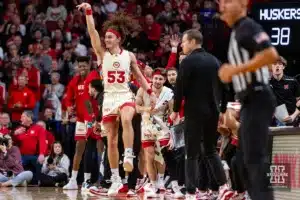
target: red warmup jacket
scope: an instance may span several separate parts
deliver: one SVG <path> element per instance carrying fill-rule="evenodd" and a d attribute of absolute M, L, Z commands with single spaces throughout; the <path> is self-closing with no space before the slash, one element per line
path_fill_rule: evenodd
<path fill-rule="evenodd" d="M 43 127 L 39 125 L 34 124 L 27 128 L 25 132 L 18 134 L 14 134 L 14 138 L 15 140 L 19 145 L 21 155 L 46 155 L 47 151 L 46 135 L 46 131 Z M 22 125 L 22 127 L 18 127 L 15 132 L 19 129 L 23 127 Z"/>
<path fill-rule="evenodd" d="M 4 83 L 0 82 L 0 112 L 2 112 L 4 104 L 5 104 L 6 96 L 6 87 Z"/>
<path fill-rule="evenodd" d="M 149 40 L 154 41 L 159 41 L 161 34 L 161 26 L 157 23 L 153 23 L 153 24 L 149 26 L 147 25 L 145 25 L 144 30 L 147 35 Z"/>
<path fill-rule="evenodd" d="M 24 73 L 28 75 L 28 81 L 27 86 L 35 95 L 35 97 L 36 101 L 40 101 L 40 96 L 41 98 L 40 91 L 40 71 L 36 68 L 33 65 L 29 70 L 25 68 L 19 68 L 17 71 L 17 76 L 22 75 L 20 74 Z M 17 89 L 17 83 L 15 80 L 13 85 L 15 89 L 16 87 Z M 17 78 L 16 79 L 17 81 Z"/>
<path fill-rule="evenodd" d="M 30 110 L 34 109 L 36 102 L 35 97 L 31 90 L 26 87 L 25 87 L 21 89 L 20 88 L 14 89 L 8 93 L 10 94 L 8 101 L 8 108 L 11 112 L 12 117 L 12 121 L 19 121 L 21 117 L 22 112 L 26 110 Z M 16 104 L 19 103 L 21 104 L 21 107 L 14 107 L 15 103 Z"/>
<path fill-rule="evenodd" d="M 169 57 L 167 65 L 166 64 L 165 69 L 174 68 L 175 68 L 177 59 L 177 52 L 174 52 L 172 51 Z"/>
<path fill-rule="evenodd" d="M 69 83 L 67 89 L 66 97 L 65 101 L 65 105 L 68 107 L 73 107 L 75 104 L 76 109 L 76 113 L 77 121 L 82 122 L 84 122 L 85 108 L 84 102 L 85 78 L 83 78 L 79 75 L 75 75 Z"/>

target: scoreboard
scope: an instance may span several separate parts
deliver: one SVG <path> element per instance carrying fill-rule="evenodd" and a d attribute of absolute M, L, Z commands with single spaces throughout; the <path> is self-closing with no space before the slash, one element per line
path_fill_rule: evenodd
<path fill-rule="evenodd" d="M 276 47 L 280 54 L 289 55 L 299 54 L 300 50 L 300 1 L 298 2 L 278 2 L 258 3 L 253 5 L 252 10 L 252 18 L 260 24 L 261 24 L 270 37 L 273 45 Z"/>

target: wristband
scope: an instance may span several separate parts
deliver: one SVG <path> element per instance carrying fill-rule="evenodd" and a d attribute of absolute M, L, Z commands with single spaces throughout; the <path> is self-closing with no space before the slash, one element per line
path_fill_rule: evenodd
<path fill-rule="evenodd" d="M 86 15 L 92 15 L 93 13 L 91 8 L 90 8 L 86 10 Z"/>
<path fill-rule="evenodd" d="M 151 88 L 147 90 L 147 94 L 151 95 L 152 93 L 152 89 Z"/>

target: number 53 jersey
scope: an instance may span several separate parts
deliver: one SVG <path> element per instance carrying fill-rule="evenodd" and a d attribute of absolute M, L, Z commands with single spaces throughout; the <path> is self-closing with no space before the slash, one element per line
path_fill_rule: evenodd
<path fill-rule="evenodd" d="M 131 72 L 131 62 L 130 53 L 125 50 L 121 50 L 120 54 L 111 54 L 110 52 L 106 51 L 103 58 L 102 70 L 103 74 L 104 86 L 103 117 L 110 115 L 118 115 L 120 109 L 125 106 L 134 106 L 134 96 L 129 87 L 130 76 Z"/>
<path fill-rule="evenodd" d="M 102 68 L 104 83 L 104 92 L 109 93 L 129 92 L 130 90 L 128 84 L 130 80 L 131 65 L 131 61 L 129 52 L 125 50 L 121 50 L 120 54 L 111 54 L 110 52 L 106 51 L 103 58 L 103 63 Z"/>

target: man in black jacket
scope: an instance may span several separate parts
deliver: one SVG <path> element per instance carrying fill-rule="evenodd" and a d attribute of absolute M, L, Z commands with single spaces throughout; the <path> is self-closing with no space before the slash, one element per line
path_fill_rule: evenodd
<path fill-rule="evenodd" d="M 220 196 L 227 192 L 226 181 L 226 177 L 219 157 L 216 151 L 217 126 L 219 117 L 219 108 L 221 88 L 221 84 L 218 75 L 218 71 L 220 63 L 214 56 L 206 52 L 201 46 L 203 38 L 201 32 L 194 30 L 187 30 L 183 36 L 182 43 L 183 53 L 188 56 L 181 62 L 177 79 L 175 92 L 174 111 L 171 116 L 171 120 L 175 120 L 178 116 L 178 112 L 183 98 L 185 102 L 184 111 L 185 109 L 185 128 L 184 132 L 185 140 L 185 154 L 186 176 L 186 183 L 187 195 L 190 200 L 194 198 L 199 176 L 203 174 L 211 174 L 211 176 L 220 188 Z M 200 189 L 199 196 L 206 196 L 207 185 Z M 226 103 L 223 103 L 222 110 L 224 112 L 226 108 Z M 199 166 L 199 160 L 207 166 Z"/>

